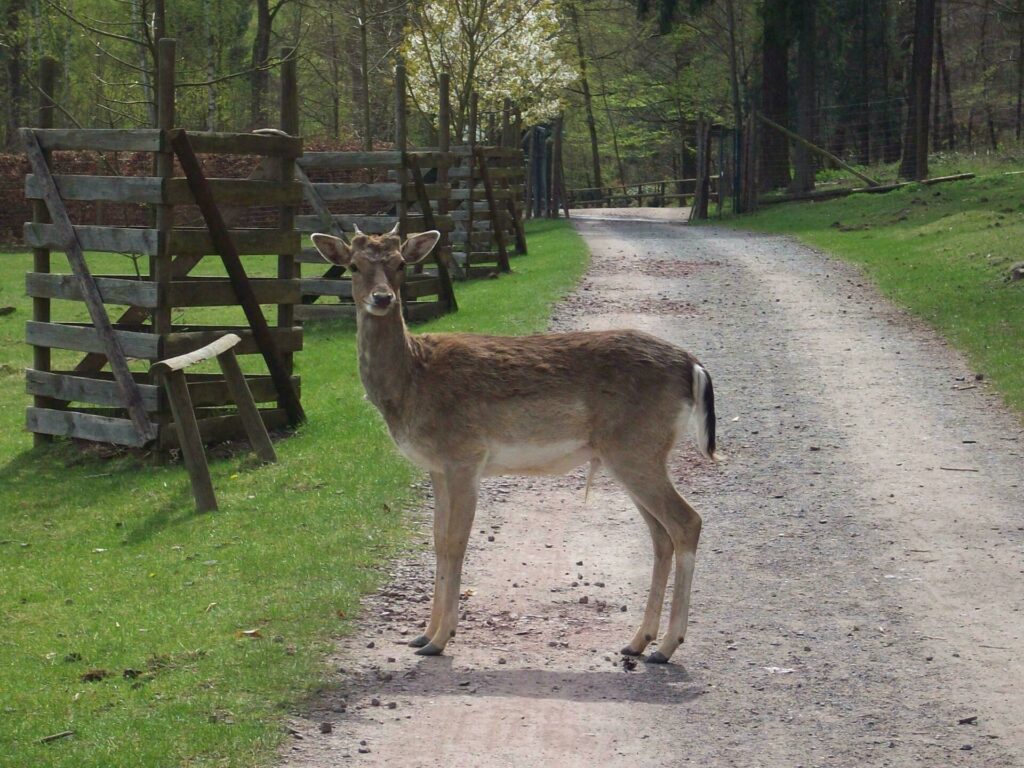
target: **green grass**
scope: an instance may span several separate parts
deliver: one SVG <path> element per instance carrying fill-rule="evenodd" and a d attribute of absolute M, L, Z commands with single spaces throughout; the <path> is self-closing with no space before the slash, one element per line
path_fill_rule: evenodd
<path fill-rule="evenodd" d="M 755 214 L 731 219 L 730 225 L 762 231 L 791 234 L 812 245 L 864 266 L 885 294 L 931 324 L 967 354 L 978 371 L 994 381 L 1010 406 L 1024 413 L 1024 282 L 1005 282 L 1010 266 L 1024 258 L 1021 248 L 1024 237 L 1024 174 L 995 173 L 970 180 L 925 187 L 916 185 L 879 195 L 861 194 L 827 202 L 786 204 L 767 207 Z"/>
<path fill-rule="evenodd" d="M 15 305 L 17 313 L 0 318 L 0 664 L 0 766 L 134 766 L 183 765 L 251 766 L 271 762 L 282 734 L 281 719 L 305 697 L 325 685 L 324 659 L 335 637 L 349 629 L 360 595 L 379 583 L 386 559 L 398 555 L 408 540 L 403 512 L 415 504 L 417 472 L 395 454 L 380 417 L 364 399 L 356 373 L 353 326 L 311 325 L 307 331 L 304 351 L 296 357 L 309 422 L 277 446 L 280 463 L 257 469 L 246 456 L 216 460 L 211 467 L 221 512 L 196 516 L 182 466 L 156 467 L 130 457 L 102 460 L 65 445 L 34 450 L 24 427 L 24 370 L 31 358 L 22 340 L 30 306 L 21 289 L 30 257 L 21 253 L 0 256 L 0 305 Z M 587 262 L 584 244 L 565 223 L 535 222 L 529 228 L 530 254 L 513 260 L 515 275 L 457 286 L 461 312 L 415 329 L 523 333 L 544 328 L 553 303 L 575 283 Z M 75 735 L 46 745 L 38 739 L 67 729 Z M 101 681 L 85 682 L 81 676 L 93 669 L 110 673 Z M 238 636 L 255 628 L 261 638 Z"/>

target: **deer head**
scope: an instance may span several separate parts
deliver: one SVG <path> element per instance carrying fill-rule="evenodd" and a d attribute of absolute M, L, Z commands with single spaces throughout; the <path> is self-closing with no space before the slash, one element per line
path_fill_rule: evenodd
<path fill-rule="evenodd" d="M 440 238 L 440 233 L 435 230 L 411 235 L 402 243 L 396 227 L 384 235 L 366 235 L 357 229 L 349 244 L 340 238 L 315 232 L 311 237 L 314 245 L 326 261 L 350 270 L 352 282 L 352 296 L 358 312 L 380 317 L 389 314 L 400 301 L 400 289 L 406 266 L 418 264 L 428 256 Z"/>

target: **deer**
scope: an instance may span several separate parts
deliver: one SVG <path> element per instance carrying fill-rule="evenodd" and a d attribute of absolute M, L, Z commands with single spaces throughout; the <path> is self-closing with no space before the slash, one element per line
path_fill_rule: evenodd
<path fill-rule="evenodd" d="M 702 518 L 677 491 L 667 472 L 667 455 L 692 424 L 699 452 L 716 462 L 716 418 L 711 375 L 691 353 L 653 336 L 636 330 L 583 331 L 506 337 L 456 333 L 411 335 L 405 323 L 401 305 L 401 288 L 406 268 L 420 264 L 436 246 L 441 233 L 435 230 L 400 237 L 397 226 L 385 235 L 368 235 L 356 229 L 349 240 L 322 233 L 310 237 L 325 261 L 350 271 L 356 316 L 358 370 L 368 399 L 380 412 L 400 453 L 429 474 L 434 493 L 433 533 L 436 563 L 432 608 L 425 632 L 409 643 L 420 656 L 440 655 L 456 633 L 463 564 L 483 477 L 499 475 L 560 474 L 591 463 L 587 486 L 600 466 L 623 486 L 649 529 L 655 554 L 650 589 L 641 624 L 621 654 L 640 657 L 657 636 L 673 558 L 675 565 L 669 622 L 656 650 L 643 659 L 650 663 L 666 663 L 686 637 L 693 574 Z"/>

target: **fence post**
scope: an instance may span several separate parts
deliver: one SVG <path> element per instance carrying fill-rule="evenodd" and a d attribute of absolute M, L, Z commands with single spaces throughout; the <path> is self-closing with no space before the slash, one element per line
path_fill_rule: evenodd
<path fill-rule="evenodd" d="M 57 61 L 51 57 L 45 57 L 40 60 L 39 71 L 40 95 L 38 109 L 38 126 L 43 129 L 54 128 L 54 101 Z M 38 371 L 49 372 L 51 368 L 51 353 L 49 347 L 33 346 L 33 368 Z M 32 303 L 34 321 L 49 323 L 51 316 L 51 299 L 34 297 Z M 37 273 L 49 273 L 51 268 L 49 248 L 33 248 L 33 270 Z M 45 200 L 37 199 L 32 202 L 32 221 L 38 223 L 48 223 L 50 220 Z M 57 401 L 37 394 L 34 398 L 34 406 L 38 408 L 54 408 Z M 35 432 L 33 438 L 35 446 L 52 442 L 53 436 Z M 50 151 L 44 151 L 45 162 L 48 166 L 50 162 Z"/>
<path fill-rule="evenodd" d="M 173 150 L 166 143 L 166 132 L 175 126 L 175 86 L 176 40 L 172 38 L 161 38 L 158 42 L 156 99 L 157 103 L 157 128 L 165 132 L 161 150 L 155 157 L 156 176 L 167 179 L 173 176 L 174 170 Z M 170 304 L 171 261 L 172 255 L 169 251 L 170 233 L 173 227 L 174 210 L 172 206 L 161 203 L 155 206 L 155 223 L 158 241 L 157 255 L 150 257 L 150 279 L 156 283 L 157 295 L 157 307 L 153 312 L 152 332 L 164 337 L 172 331 L 172 308 Z"/>
<path fill-rule="evenodd" d="M 298 99 L 296 48 L 292 47 L 281 48 L 281 69 L 279 126 L 282 131 L 296 137 L 300 131 L 300 117 Z M 301 268 L 297 260 L 298 253 L 283 253 L 278 255 L 277 274 L 279 279 L 293 279 L 301 276 Z M 295 321 L 294 306 L 290 303 L 277 305 L 277 326 L 287 328 L 293 327 Z M 281 206 L 278 210 L 278 226 L 281 231 L 294 231 L 295 208 L 291 206 Z M 291 158 L 281 158 L 278 176 L 283 186 L 294 182 L 295 175 L 295 161 Z M 294 353 L 286 352 L 281 355 L 283 367 L 290 378 L 294 369 Z M 288 403 L 279 397 L 279 407 L 288 407 Z"/>

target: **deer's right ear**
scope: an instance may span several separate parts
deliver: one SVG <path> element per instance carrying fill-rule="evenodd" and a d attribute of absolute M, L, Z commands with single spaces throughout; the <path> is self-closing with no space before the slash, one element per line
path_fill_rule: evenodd
<path fill-rule="evenodd" d="M 340 238 L 326 234 L 314 233 L 311 238 L 314 245 L 325 260 L 333 264 L 344 267 L 348 267 L 351 261 L 351 248 Z"/>

